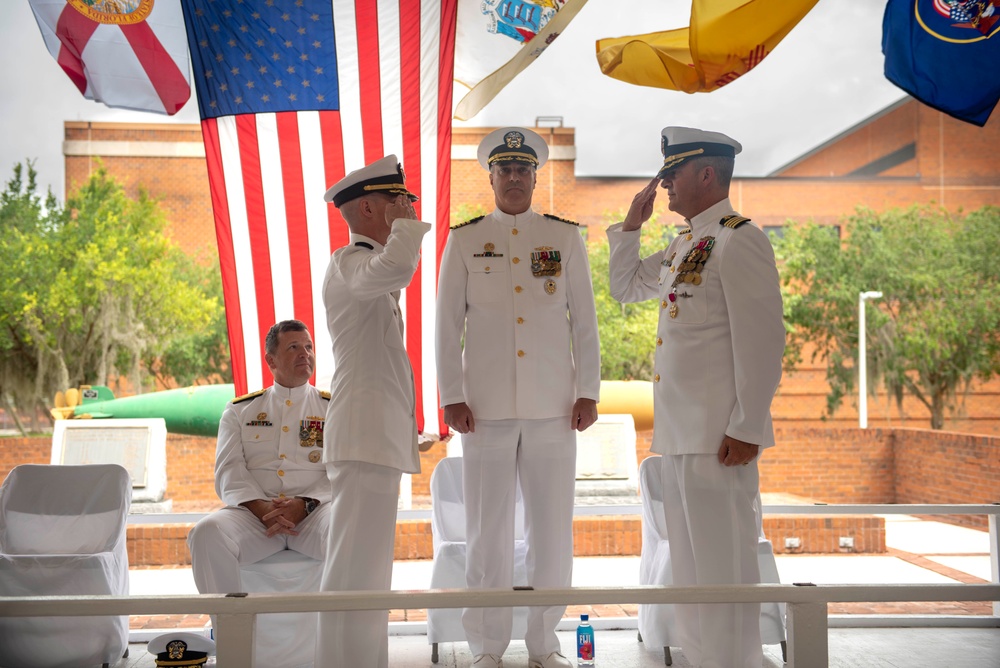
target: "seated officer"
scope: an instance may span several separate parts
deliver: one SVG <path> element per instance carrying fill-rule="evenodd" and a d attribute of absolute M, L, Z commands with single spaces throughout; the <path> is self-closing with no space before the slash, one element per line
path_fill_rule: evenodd
<path fill-rule="evenodd" d="M 215 471 L 216 491 L 227 506 L 200 520 L 188 536 L 195 583 L 200 593 L 230 593 L 243 591 L 239 565 L 254 563 L 287 548 L 319 560 L 325 560 L 331 492 L 322 458 L 324 424 L 329 395 L 308 384 L 316 365 L 313 344 L 308 328 L 298 320 L 285 320 L 272 326 L 265 338 L 265 358 L 274 378 L 273 386 L 234 399 L 225 408 L 219 427 Z"/>

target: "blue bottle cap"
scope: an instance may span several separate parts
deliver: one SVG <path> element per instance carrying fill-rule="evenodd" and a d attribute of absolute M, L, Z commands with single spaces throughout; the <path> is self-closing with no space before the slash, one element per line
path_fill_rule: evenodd
<path fill-rule="evenodd" d="M 589 615 L 587 614 L 581 614 L 581 621 L 588 621 L 589 619 Z"/>

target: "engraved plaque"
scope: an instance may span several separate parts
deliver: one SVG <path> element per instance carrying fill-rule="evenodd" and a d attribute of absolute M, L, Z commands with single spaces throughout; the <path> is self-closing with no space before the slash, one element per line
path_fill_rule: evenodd
<path fill-rule="evenodd" d="M 627 414 L 615 415 L 600 415 L 597 422 L 586 430 L 577 434 L 577 480 L 637 480 L 636 435 L 633 417 Z"/>
<path fill-rule="evenodd" d="M 117 464 L 126 468 L 132 478 L 133 492 L 132 499 L 134 508 L 143 503 L 157 503 L 163 501 L 166 490 L 166 427 L 163 418 L 148 418 L 144 419 L 103 419 L 57 420 L 54 428 L 50 463 L 56 465 Z"/>
<path fill-rule="evenodd" d="M 130 474 L 134 488 L 145 488 L 147 483 L 147 464 L 150 441 L 150 430 L 148 426 L 106 428 L 100 425 L 100 421 L 90 420 L 88 426 L 64 430 L 59 464 L 73 465 L 114 463 L 123 466 Z"/>

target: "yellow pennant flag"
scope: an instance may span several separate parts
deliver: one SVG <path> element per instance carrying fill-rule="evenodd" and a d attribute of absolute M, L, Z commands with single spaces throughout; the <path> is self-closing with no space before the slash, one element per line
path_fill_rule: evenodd
<path fill-rule="evenodd" d="M 713 91 L 733 81 L 757 66 L 812 8 L 818 0 L 693 0 L 689 27 L 641 35 L 597 40 L 596 46 L 598 63 L 604 74 L 629 83 L 693 93 Z"/>

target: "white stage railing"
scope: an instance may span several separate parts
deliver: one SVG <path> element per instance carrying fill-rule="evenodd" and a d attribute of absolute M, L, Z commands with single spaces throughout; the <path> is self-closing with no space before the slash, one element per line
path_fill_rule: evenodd
<path fill-rule="evenodd" d="M 900 585 L 853 585 L 771 584 L 705 587 L 676 587 L 576 588 L 531 590 L 429 590 L 294 594 L 256 594 L 181 596 L 120 597 L 101 596 L 0 598 L 0 617 L 55 616 L 216 614 L 217 660 L 219 666 L 252 666 L 256 615 L 264 613 L 480 607 L 614 604 L 787 602 L 788 668 L 828 666 L 828 602 L 903 602 L 992 601 L 994 615 L 950 623 L 1000 627 L 1000 504 L 819 504 L 811 505 L 764 505 L 764 514 L 862 515 L 989 515 L 989 528 L 992 584 Z M 635 505 L 577 506 L 576 515 L 607 515 L 640 514 L 641 506 Z M 197 521 L 202 514 L 174 514 L 166 515 L 131 515 L 128 522 L 135 524 Z M 424 510 L 400 510 L 399 519 L 419 519 L 430 513 Z"/>
<path fill-rule="evenodd" d="M 475 590 L 368 591 L 335 593 L 222 595 L 131 597 L 88 596 L 68 597 L 0 597 L 0 616 L 55 616 L 216 614 L 217 660 L 219 666 L 252 666 L 256 616 L 261 613 L 480 607 L 620 604 L 787 602 L 788 668 L 815 668 L 828 665 L 828 630 L 827 603 L 837 602 L 964 601 L 1000 601 L 1000 584 L 908 585 L 759 585 L 696 587 L 652 586 L 621 588 L 570 588 L 530 590 Z M 989 617 L 987 625 L 1000 628 L 1000 617 Z"/>

